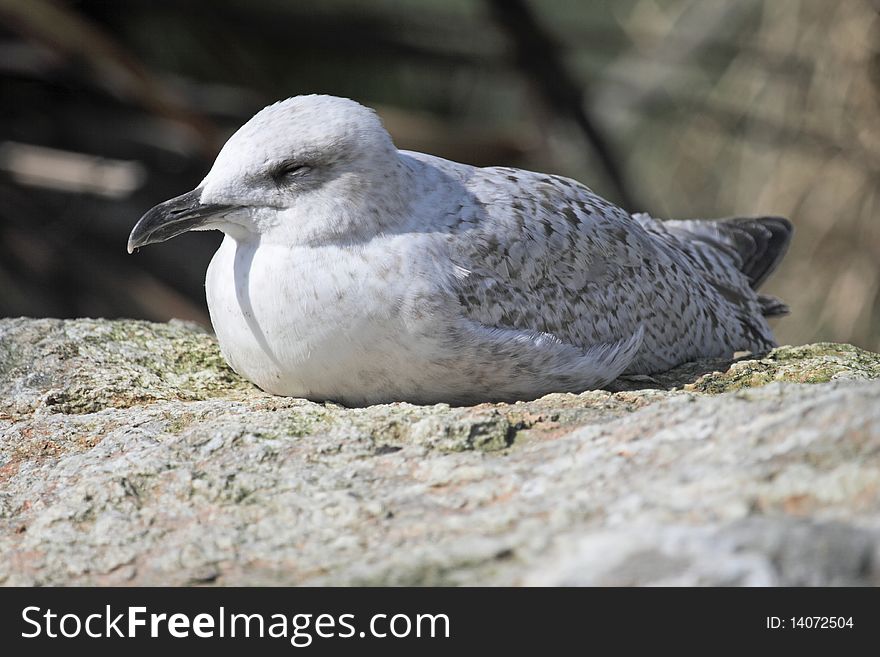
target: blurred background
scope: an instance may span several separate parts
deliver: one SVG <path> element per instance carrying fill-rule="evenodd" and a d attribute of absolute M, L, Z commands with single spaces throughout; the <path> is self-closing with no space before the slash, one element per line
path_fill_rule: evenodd
<path fill-rule="evenodd" d="M 126 235 L 145 209 L 197 186 L 225 139 L 258 109 L 275 100 L 302 93 L 328 93 L 350 97 L 377 109 L 398 145 L 478 165 L 508 165 L 572 176 L 627 209 L 669 219 L 774 213 L 791 217 L 797 230 L 791 252 L 765 291 L 785 298 L 794 312 L 774 326 L 782 344 L 834 339 L 880 351 L 880 5 L 876 0 L 777 0 L 621 0 L 602 2 L 551 0 L 329 0 L 310 2 L 272 0 L 126 0 L 0 0 L 0 316 L 187 318 L 208 324 L 203 287 L 205 269 L 221 235 L 192 233 L 128 257 Z"/>

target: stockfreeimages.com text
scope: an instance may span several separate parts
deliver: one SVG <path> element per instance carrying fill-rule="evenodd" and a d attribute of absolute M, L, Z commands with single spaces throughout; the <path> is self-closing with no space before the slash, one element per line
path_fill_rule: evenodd
<path fill-rule="evenodd" d="M 126 607 L 122 612 L 112 610 L 109 604 L 102 612 L 86 614 L 70 613 L 59 614 L 51 610 L 33 606 L 24 607 L 21 616 L 27 627 L 20 635 L 25 638 L 48 637 L 72 638 L 82 636 L 94 638 L 115 637 L 123 638 L 158 637 L 186 638 L 190 636 L 205 638 L 243 637 L 288 639 L 294 647 L 307 647 L 317 638 L 403 638 L 408 637 L 431 638 L 450 638 L 450 618 L 445 614 L 373 614 L 360 629 L 354 614 L 315 614 L 309 613 L 287 614 L 231 613 L 221 606 L 215 613 L 200 613 L 193 615 L 182 613 L 148 613 L 147 607 L 139 606 Z"/>

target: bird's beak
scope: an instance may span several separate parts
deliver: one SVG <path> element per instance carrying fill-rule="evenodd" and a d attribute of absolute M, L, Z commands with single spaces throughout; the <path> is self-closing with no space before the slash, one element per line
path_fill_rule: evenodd
<path fill-rule="evenodd" d="M 198 188 L 192 191 L 159 204 L 144 214 L 134 227 L 129 237 L 127 248 L 129 253 L 142 246 L 165 241 L 191 230 L 197 229 L 207 224 L 211 218 L 227 213 L 236 208 L 232 206 L 217 204 L 201 204 L 200 199 L 202 190 Z"/>

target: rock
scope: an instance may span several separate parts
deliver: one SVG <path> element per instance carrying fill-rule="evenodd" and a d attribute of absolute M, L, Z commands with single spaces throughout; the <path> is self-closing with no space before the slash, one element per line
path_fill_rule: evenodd
<path fill-rule="evenodd" d="M 354 409 L 264 394 L 228 370 L 211 335 L 185 323 L 154 324 L 136 321 L 0 319 L 0 553 L 0 582 L 8 585 L 115 584 L 518 584 L 879 585 L 880 569 L 880 356 L 847 345 L 823 344 L 780 348 L 761 358 L 691 363 L 659 376 L 624 378 L 607 391 L 549 395 L 533 402 L 458 408 L 393 404 Z"/>

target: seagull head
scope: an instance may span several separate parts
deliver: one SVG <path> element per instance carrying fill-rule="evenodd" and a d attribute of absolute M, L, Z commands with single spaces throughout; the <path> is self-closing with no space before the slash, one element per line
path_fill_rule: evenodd
<path fill-rule="evenodd" d="M 195 189 L 151 208 L 136 224 L 129 237 L 128 250 L 167 240 L 188 231 L 218 229 L 237 239 L 254 238 L 291 243 L 324 237 L 335 238 L 355 237 L 358 232 L 382 230 L 381 222 L 393 216 L 403 203 L 405 168 L 389 135 L 373 111 L 351 100 L 332 96 L 310 95 L 293 97 L 264 108 L 234 133 L 222 148 L 206 178 Z"/>

